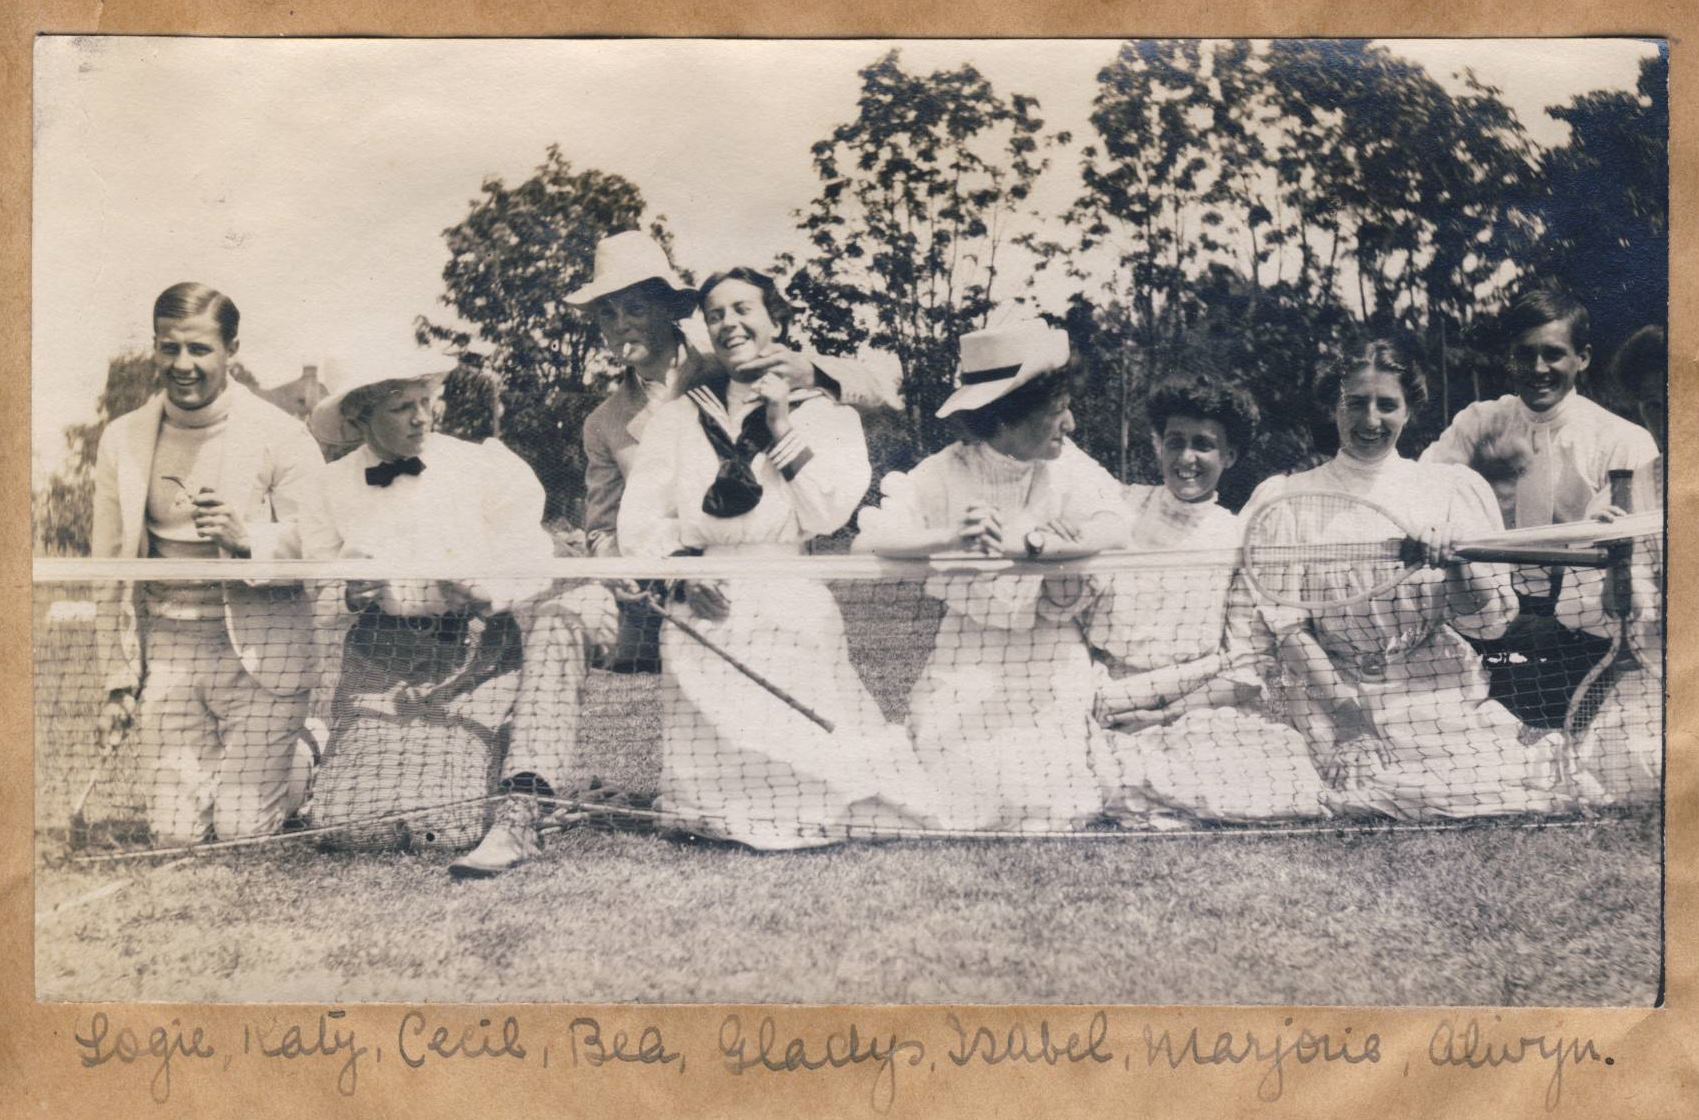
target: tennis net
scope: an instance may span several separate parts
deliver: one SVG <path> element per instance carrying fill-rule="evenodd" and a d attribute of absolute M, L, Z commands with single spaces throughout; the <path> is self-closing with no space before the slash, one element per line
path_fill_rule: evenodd
<path fill-rule="evenodd" d="M 1260 601 L 1241 576 L 1237 552 L 1108 554 L 1077 562 L 899 561 L 863 556 L 714 555 L 653 561 L 572 558 L 478 573 L 384 561 L 37 560 L 33 600 L 38 837 L 87 855 L 306 835 L 331 848 L 462 848 L 476 842 L 504 788 L 541 791 L 559 820 L 603 821 L 788 849 L 863 837 L 1051 835 L 1101 836 L 1253 825 L 1349 827 L 1484 818 L 1544 821 L 1660 801 L 1663 751 L 1663 535 L 1648 532 L 1614 549 L 1609 567 L 1566 567 L 1550 601 L 1518 604 L 1508 593 L 1473 616 L 1457 616 L 1440 570 L 1423 570 L 1370 602 L 1295 618 Z"/>

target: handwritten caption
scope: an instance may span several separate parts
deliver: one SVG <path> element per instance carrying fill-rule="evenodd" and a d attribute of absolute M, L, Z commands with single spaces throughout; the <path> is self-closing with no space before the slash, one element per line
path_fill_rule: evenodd
<path fill-rule="evenodd" d="M 1380 1034 L 1347 1026 L 1318 1031 L 1286 1015 L 1269 1030 L 1219 1031 L 1140 1021 L 1113 1031 L 1107 1010 L 1077 1016 L 974 1020 L 952 1010 L 924 1016 L 926 1029 L 912 1033 L 877 1030 L 852 1022 L 828 1029 L 792 1030 L 783 1014 L 724 1014 L 711 1048 L 698 1039 L 692 1053 L 714 1075 L 754 1081 L 809 1075 L 863 1077 L 867 1110 L 887 1115 L 913 1080 L 1000 1067 L 1101 1070 L 1103 1076 L 1175 1076 L 1244 1067 L 1258 1076 L 1246 1085 L 1259 1103 L 1283 1099 L 1304 1070 L 1386 1070 L 1388 1075 L 1408 1077 L 1420 1066 L 1458 1076 L 1503 1076 L 1526 1067 L 1538 1068 L 1547 1111 L 1559 1109 L 1568 1075 L 1616 1065 L 1591 1038 L 1500 1031 L 1497 1015 L 1439 1018 L 1423 1051 L 1400 1055 L 1385 1050 Z M 354 1097 L 385 1062 L 403 1077 L 422 1069 L 500 1064 L 564 1075 L 626 1069 L 657 1075 L 683 1075 L 691 1056 L 652 1022 L 606 1022 L 596 1017 L 465 1015 L 422 1009 L 400 1010 L 389 1026 L 356 1030 L 343 1009 L 327 1009 L 301 1022 L 270 1016 L 219 1031 L 175 1017 L 161 1023 L 96 1011 L 79 1020 L 71 1035 L 82 1068 L 132 1077 L 156 1104 L 166 1104 L 183 1076 L 238 1073 L 268 1063 L 314 1066 L 345 1097 Z"/>

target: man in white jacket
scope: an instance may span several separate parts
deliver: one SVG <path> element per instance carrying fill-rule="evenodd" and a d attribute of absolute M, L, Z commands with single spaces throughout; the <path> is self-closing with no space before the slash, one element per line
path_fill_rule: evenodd
<path fill-rule="evenodd" d="M 1478 450 L 1487 442 L 1510 437 L 1531 447 L 1531 458 L 1515 483 L 1513 500 L 1504 502 L 1508 527 L 1518 528 L 1583 520 L 1594 495 L 1607 487 L 1612 469 L 1633 469 L 1658 454 L 1650 432 L 1581 395 L 1576 386 L 1591 364 L 1590 321 L 1586 307 L 1566 293 L 1538 289 L 1516 299 L 1504 318 L 1515 393 L 1468 405 L 1421 455 L 1421 461 L 1475 465 Z M 1517 714 L 1547 722 L 1560 719 L 1574 685 L 1600 655 L 1593 641 L 1552 623 L 1553 606 L 1564 576 L 1561 570 L 1527 565 L 1514 575 L 1520 606 L 1519 619 L 1492 650 L 1496 685 Z M 1510 654 L 1520 654 L 1529 669 L 1513 673 Z"/>
<path fill-rule="evenodd" d="M 108 697 L 99 721 L 109 741 L 134 722 L 140 755 L 154 772 L 148 798 L 151 835 L 156 844 L 184 844 L 274 832 L 301 803 L 310 773 L 311 753 L 301 741 L 312 671 L 311 610 L 299 585 L 229 582 L 115 584 L 101 593 L 100 662 Z M 97 453 L 91 552 L 98 557 L 273 559 L 300 556 L 297 517 L 323 459 L 301 423 L 228 378 L 238 347 L 239 313 L 231 300 L 203 284 L 181 283 L 163 291 L 154 304 L 154 366 L 164 392 L 108 425 Z"/>

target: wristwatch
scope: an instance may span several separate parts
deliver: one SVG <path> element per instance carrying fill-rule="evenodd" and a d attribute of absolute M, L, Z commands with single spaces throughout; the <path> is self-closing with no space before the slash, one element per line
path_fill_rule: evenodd
<path fill-rule="evenodd" d="M 1035 528 L 1027 533 L 1024 538 L 1025 549 L 1029 558 L 1038 560 L 1044 553 L 1048 545 L 1049 535 L 1043 528 Z"/>

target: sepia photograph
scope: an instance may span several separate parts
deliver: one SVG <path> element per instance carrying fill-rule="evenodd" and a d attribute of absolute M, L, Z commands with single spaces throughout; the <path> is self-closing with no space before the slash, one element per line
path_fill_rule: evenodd
<path fill-rule="evenodd" d="M 1669 44 L 1658 39 L 414 40 L 40 35 L 35 41 L 30 386 L 36 996 L 39 1001 L 1657 1006 L 1665 981 L 1665 559 L 1669 293 Z"/>

